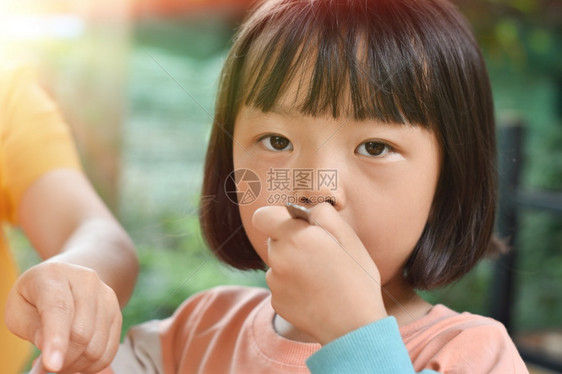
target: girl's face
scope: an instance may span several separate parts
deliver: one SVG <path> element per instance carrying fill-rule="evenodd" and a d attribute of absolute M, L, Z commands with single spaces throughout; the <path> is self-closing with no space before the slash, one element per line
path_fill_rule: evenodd
<path fill-rule="evenodd" d="M 234 169 L 249 169 L 259 176 L 262 190 L 256 200 L 248 199 L 238 205 L 246 233 L 255 248 L 267 247 L 267 238 L 252 226 L 252 215 L 258 208 L 268 205 L 283 205 L 288 201 L 310 207 L 329 198 L 335 202 L 335 207 L 344 219 L 355 231 L 379 269 L 383 285 L 401 273 L 404 265 L 421 235 L 429 215 L 439 174 L 440 154 L 437 140 L 433 133 L 418 126 L 385 124 L 370 120 L 358 122 L 349 118 L 315 117 L 304 116 L 282 101 L 269 112 L 245 106 L 241 108 L 236 121 L 233 140 Z M 242 181 L 237 188 L 243 190 L 248 187 Z M 305 197 L 311 203 L 303 203 L 299 197 Z"/>

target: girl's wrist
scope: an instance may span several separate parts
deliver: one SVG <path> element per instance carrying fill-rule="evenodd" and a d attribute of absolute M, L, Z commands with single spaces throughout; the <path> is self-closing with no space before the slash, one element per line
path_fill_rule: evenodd
<path fill-rule="evenodd" d="M 360 316 L 357 316 L 353 318 L 345 318 L 340 321 L 339 327 L 331 330 L 326 329 L 324 332 L 326 333 L 321 336 L 317 337 L 318 342 L 323 346 L 353 331 L 357 330 L 370 324 L 388 317 L 386 310 L 378 308 L 379 309 L 368 309 L 372 312 L 368 312 L 365 308 L 365 313 Z"/>

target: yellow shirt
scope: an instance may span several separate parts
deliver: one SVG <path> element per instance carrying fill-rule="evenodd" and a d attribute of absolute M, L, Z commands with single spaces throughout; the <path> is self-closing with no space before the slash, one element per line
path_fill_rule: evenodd
<path fill-rule="evenodd" d="M 29 186 L 50 170 L 65 168 L 79 169 L 80 165 L 70 132 L 54 104 L 35 82 L 30 69 L 0 67 L 0 226 L 7 223 L 17 224 L 17 208 L 21 198 Z M 25 362 L 29 352 L 28 344 L 10 333 L 4 323 L 4 311 L 7 295 L 17 276 L 18 271 L 9 251 L 3 231 L 0 227 L 0 374 L 17 374 L 22 372 L 22 366 Z"/>

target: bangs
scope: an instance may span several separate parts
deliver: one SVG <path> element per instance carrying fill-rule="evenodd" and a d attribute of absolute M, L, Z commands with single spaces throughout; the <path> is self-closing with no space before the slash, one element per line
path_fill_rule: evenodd
<path fill-rule="evenodd" d="M 378 2 L 371 7 L 372 16 L 365 12 L 365 6 L 356 6 L 357 1 L 342 2 L 334 7 L 334 3 L 325 1 L 304 1 L 290 12 L 281 12 L 267 20 L 268 32 L 257 33 L 249 48 L 237 95 L 245 105 L 255 107 L 265 112 L 269 111 L 280 101 L 304 115 L 317 116 L 328 115 L 336 118 L 340 116 L 361 120 L 376 120 L 386 123 L 418 124 L 427 127 L 433 122 L 426 104 L 432 102 L 427 55 L 423 47 L 425 43 L 413 29 L 414 22 L 408 22 L 408 15 L 386 8 L 386 1 Z"/>

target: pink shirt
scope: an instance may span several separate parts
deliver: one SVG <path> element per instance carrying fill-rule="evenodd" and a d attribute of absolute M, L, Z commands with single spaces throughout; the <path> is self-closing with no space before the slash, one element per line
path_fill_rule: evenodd
<path fill-rule="evenodd" d="M 245 373 L 309 373 L 305 360 L 322 347 L 318 344 L 292 341 L 277 334 L 273 326 L 274 311 L 271 306 L 269 293 L 266 289 L 238 287 L 218 287 L 192 297 L 182 304 L 170 319 L 162 321 L 152 321 L 132 328 L 112 367 L 115 372 L 120 374 L 137 373 Z M 502 324 L 492 319 L 468 313 L 459 314 L 442 305 L 435 305 L 426 316 L 400 328 L 400 333 L 416 371 L 430 369 L 442 373 L 529 373 Z"/>

